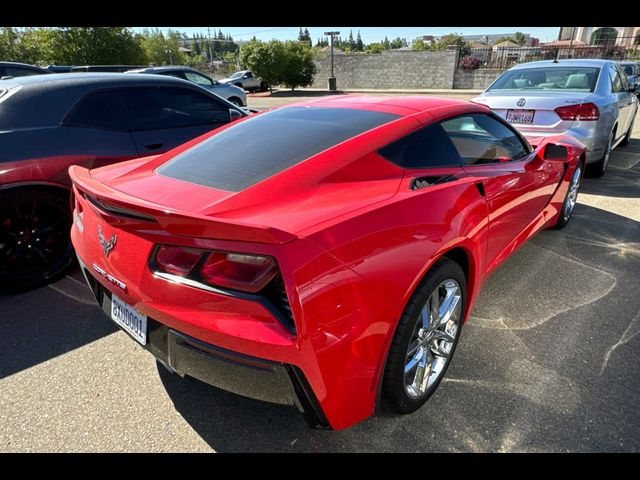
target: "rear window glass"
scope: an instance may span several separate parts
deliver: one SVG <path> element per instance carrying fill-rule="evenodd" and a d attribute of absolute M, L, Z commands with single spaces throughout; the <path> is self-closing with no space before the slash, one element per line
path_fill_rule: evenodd
<path fill-rule="evenodd" d="M 240 191 L 306 159 L 361 133 L 397 119 L 396 115 L 372 111 L 339 108 L 297 107 L 285 107 L 244 121 L 215 135 L 180 154 L 157 169 L 158 174 L 213 188 L 229 191 Z"/>
<path fill-rule="evenodd" d="M 540 90 L 544 91 L 551 90 L 559 90 L 593 92 L 597 83 L 599 68 L 589 67 L 539 67 L 535 68 L 521 68 L 505 72 L 489 89 L 489 91 L 502 90 Z"/>

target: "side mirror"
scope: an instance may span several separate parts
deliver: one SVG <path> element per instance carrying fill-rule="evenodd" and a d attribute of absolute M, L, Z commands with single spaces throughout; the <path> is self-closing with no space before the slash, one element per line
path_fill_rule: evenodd
<path fill-rule="evenodd" d="M 233 109 L 229 109 L 229 116 L 230 122 L 232 122 L 240 119 L 244 117 L 243 116 L 238 110 Z"/>
<path fill-rule="evenodd" d="M 564 162 L 568 160 L 568 150 L 565 146 L 549 143 L 545 147 L 543 158 L 549 161 L 553 161 Z"/>
<path fill-rule="evenodd" d="M 629 86 L 629 92 L 634 93 L 636 93 L 638 90 L 638 84 L 634 84 Z"/>

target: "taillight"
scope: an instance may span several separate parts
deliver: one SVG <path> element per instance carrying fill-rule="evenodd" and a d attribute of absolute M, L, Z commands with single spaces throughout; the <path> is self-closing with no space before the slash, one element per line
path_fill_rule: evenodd
<path fill-rule="evenodd" d="M 152 267 L 155 271 L 189 278 L 190 280 L 217 287 L 253 293 L 261 291 L 278 273 L 277 265 L 273 257 L 262 255 L 246 254 L 217 251 L 212 251 L 176 246 L 162 245 L 157 247 L 155 255 L 152 260 Z"/>
<path fill-rule="evenodd" d="M 82 205 L 79 200 L 72 191 L 71 196 L 71 202 L 73 214 L 73 219 L 76 226 L 80 232 L 84 232 L 83 215 L 83 210 Z"/>
<path fill-rule="evenodd" d="M 277 275 L 277 267 L 273 258 L 268 256 L 241 254 L 221 252 L 212 252 L 200 271 L 203 280 L 210 285 L 253 293 L 260 291 Z"/>
<path fill-rule="evenodd" d="M 180 276 L 186 276 L 196 265 L 202 256 L 204 252 L 203 250 L 173 246 L 160 246 L 157 251 L 155 259 L 155 264 L 160 271 Z"/>
<path fill-rule="evenodd" d="M 581 104 L 578 104 L 559 107 L 554 110 L 559 117 L 563 120 L 576 121 L 594 121 L 599 119 L 599 111 L 596 105 L 592 103 L 585 103 Z"/>

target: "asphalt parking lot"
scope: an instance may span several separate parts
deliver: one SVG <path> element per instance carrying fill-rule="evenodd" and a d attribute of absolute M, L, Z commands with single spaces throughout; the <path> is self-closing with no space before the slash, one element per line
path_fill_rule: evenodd
<path fill-rule="evenodd" d="M 542 231 L 512 257 L 489 280 L 478 299 L 444 382 L 424 408 L 410 416 L 396 417 L 378 415 L 342 432 L 312 431 L 294 409 L 245 399 L 192 380 L 183 380 L 157 367 L 152 357 L 112 324 L 95 304 L 78 271 L 49 286 L 28 292 L 0 292 L 0 451 L 154 451 L 282 452 L 291 451 L 472 451 L 528 452 L 533 451 L 640 451 L 640 375 L 640 222 L 640 118 L 637 122 L 631 145 L 614 151 L 607 173 L 602 179 L 585 179 L 572 221 L 563 231 Z M 270 97 L 250 98 L 250 107 L 269 108 Z"/>

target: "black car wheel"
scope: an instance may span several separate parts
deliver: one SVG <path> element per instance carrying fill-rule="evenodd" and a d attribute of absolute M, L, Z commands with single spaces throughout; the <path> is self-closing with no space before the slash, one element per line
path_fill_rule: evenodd
<path fill-rule="evenodd" d="M 54 280 L 63 275 L 73 262 L 73 248 L 70 241 L 69 233 L 72 221 L 68 197 L 47 191 L 15 190 L 0 194 L 0 285 L 6 287 L 31 288 L 39 286 Z"/>
<path fill-rule="evenodd" d="M 243 107 L 242 101 L 238 98 L 236 97 L 232 97 L 228 99 L 228 101 L 239 107 Z"/>
<path fill-rule="evenodd" d="M 422 406 L 436 390 L 447 370 L 459 339 L 466 299 L 466 280 L 464 272 L 457 263 L 447 258 L 442 258 L 428 273 L 416 290 L 407 305 L 396 330 L 389 353 L 383 379 L 382 391 L 383 399 L 395 412 L 404 414 L 413 412 Z"/>
<path fill-rule="evenodd" d="M 623 147 L 628 145 L 629 144 L 634 125 L 635 118 L 634 117 L 634 121 L 632 121 L 630 126 L 623 140 L 621 141 L 620 146 L 622 146 Z"/>
<path fill-rule="evenodd" d="M 591 176 L 596 177 L 602 177 L 604 174 L 608 165 L 611 153 L 613 149 L 613 144 L 615 136 L 615 128 L 610 134 L 604 153 L 602 158 L 592 165 L 590 165 L 590 172 Z"/>

